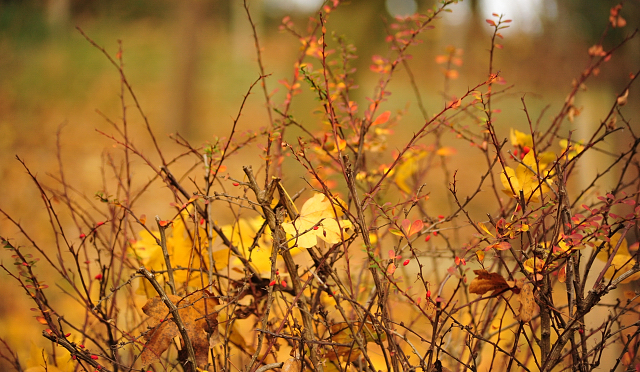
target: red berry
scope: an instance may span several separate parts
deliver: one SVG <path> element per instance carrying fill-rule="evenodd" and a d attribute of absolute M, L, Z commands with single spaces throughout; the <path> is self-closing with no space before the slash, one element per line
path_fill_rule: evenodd
<path fill-rule="evenodd" d="M 406 259 L 403 263 L 403 266 L 407 266 L 410 262 L 410 259 Z"/>

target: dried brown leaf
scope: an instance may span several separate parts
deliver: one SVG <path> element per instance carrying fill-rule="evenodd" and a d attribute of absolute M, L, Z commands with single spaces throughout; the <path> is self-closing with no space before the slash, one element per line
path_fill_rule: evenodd
<path fill-rule="evenodd" d="M 620 96 L 617 99 L 617 104 L 620 106 L 624 106 L 627 102 L 629 91 L 629 89 L 626 89 L 624 93 Z"/>
<path fill-rule="evenodd" d="M 474 273 L 478 276 L 472 280 L 469 286 L 469 292 L 477 294 L 482 295 L 490 291 L 496 293 L 512 287 L 500 274 L 494 273 L 490 273 L 485 270 L 474 270 Z"/>
<path fill-rule="evenodd" d="M 535 299 L 533 293 L 533 286 L 529 283 L 523 285 L 520 291 L 519 296 L 520 306 L 519 313 L 516 319 L 526 323 L 532 320 L 535 309 Z"/>
<path fill-rule="evenodd" d="M 291 358 L 284 362 L 284 363 L 282 367 L 282 372 L 300 372 L 301 370 L 302 364 L 300 360 L 293 358 Z"/>
<path fill-rule="evenodd" d="M 219 304 L 218 300 L 205 293 L 195 293 L 182 298 L 172 295 L 168 295 L 169 300 L 175 304 L 193 346 L 196 358 L 196 364 L 201 367 L 208 363 L 209 342 L 209 334 L 217 332 L 217 313 L 214 307 Z M 146 366 L 157 361 L 170 345 L 174 337 L 179 335 L 179 331 L 168 308 L 160 297 L 155 297 L 148 300 L 142 309 L 145 314 L 149 316 L 149 325 L 152 329 L 145 335 L 146 343 L 140 357 L 142 365 Z M 183 339 L 183 351 L 186 352 Z"/>

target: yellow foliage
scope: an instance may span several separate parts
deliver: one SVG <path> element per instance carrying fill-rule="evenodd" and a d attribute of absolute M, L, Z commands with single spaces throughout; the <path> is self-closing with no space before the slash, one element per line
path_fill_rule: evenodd
<path fill-rule="evenodd" d="M 584 146 L 579 142 L 574 143 L 570 143 L 565 139 L 558 141 L 562 151 L 567 151 L 567 155 L 569 160 L 572 159 L 584 150 Z"/>
<path fill-rule="evenodd" d="M 501 173 L 501 180 L 504 188 L 503 192 L 513 198 L 519 199 L 519 191 L 523 191 L 525 199 L 534 202 L 538 202 L 540 193 L 545 193 L 549 191 L 549 184 L 553 182 L 549 177 L 544 181 L 538 179 L 538 174 L 533 171 L 537 171 L 536 159 L 532 150 L 521 160 L 523 164 L 519 164 L 516 170 L 509 167 L 505 167 L 506 177 L 504 173 Z M 539 160 L 539 171 L 545 175 L 545 169 L 548 164 L 548 155 L 544 154 Z M 550 173 L 546 171 L 546 176 Z M 541 179 L 545 176 L 541 175 Z"/>
<path fill-rule="evenodd" d="M 44 349 L 39 347 L 32 343 L 31 346 L 29 357 L 26 362 L 27 369 L 24 372 L 69 372 L 74 371 L 74 363 L 69 355 L 63 355 L 56 358 L 56 365 L 51 362 L 49 354 Z"/>
<path fill-rule="evenodd" d="M 419 169 L 419 161 L 424 158 L 427 154 L 425 150 L 417 152 L 412 151 L 405 154 L 406 158 L 396 169 L 395 176 L 394 180 L 397 186 L 404 192 L 408 194 L 412 194 L 415 190 L 409 184 L 409 182 Z"/>
<path fill-rule="evenodd" d="M 184 221 L 188 219 L 188 213 L 184 212 L 172 222 L 171 232 L 167 237 L 167 247 L 172 268 L 203 269 L 203 274 L 194 271 L 180 270 L 174 271 L 174 278 L 177 285 L 188 282 L 190 286 L 201 286 L 201 276 L 208 271 L 209 260 L 207 251 L 208 245 L 208 240 L 205 232 L 202 228 L 198 228 L 198 239 L 194 242 L 189 231 L 187 231 Z M 131 249 L 137 259 L 149 270 L 162 271 L 167 269 L 162 249 L 157 243 L 160 238 L 160 233 L 156 231 L 152 234 L 144 230 L 139 233 L 140 239 L 131 245 Z M 220 270 L 228 266 L 229 249 L 222 249 L 212 253 L 216 269 Z M 151 295 L 156 293 L 147 282 L 143 281 L 143 285 L 137 290 L 139 294 Z M 208 283 L 208 278 L 203 280 Z M 167 278 L 165 273 L 165 283 Z"/>
<path fill-rule="evenodd" d="M 622 274 L 632 269 L 635 263 L 635 260 L 628 250 L 628 245 L 626 239 L 622 237 L 620 233 L 617 233 L 611 237 L 609 242 L 606 242 L 603 249 L 598 253 L 597 258 L 602 261 L 607 262 L 621 238 L 623 239 L 614 257 L 613 258 L 610 266 L 605 273 L 605 277 L 608 279 L 613 279 L 618 277 Z M 635 280 L 640 279 L 640 272 L 632 275 L 628 278 L 622 281 L 622 283 L 627 283 Z"/>
<path fill-rule="evenodd" d="M 273 242 L 271 230 L 266 226 L 261 236 L 257 240 L 256 245 L 251 251 L 250 249 L 258 233 L 265 222 L 261 216 L 247 219 L 239 219 L 235 224 L 223 226 L 222 230 L 225 234 L 238 249 L 245 259 L 250 261 L 259 273 L 268 272 L 271 266 L 270 258 Z M 290 250 L 292 255 L 300 253 L 299 249 L 294 248 Z M 234 259 L 233 265 L 241 265 L 240 259 Z"/>
<path fill-rule="evenodd" d="M 331 202 L 324 194 L 316 193 L 314 196 L 305 202 L 297 219 L 291 223 L 284 223 L 283 227 L 286 233 L 295 237 L 295 243 L 298 247 L 307 248 L 313 247 L 317 244 L 319 239 L 330 244 L 334 244 L 340 242 L 351 234 L 347 232 L 353 229 L 352 223 L 348 220 L 338 220 L 342 212 L 340 207 L 333 207 Z"/>
<path fill-rule="evenodd" d="M 510 138 L 512 146 L 519 146 L 522 148 L 528 147 L 529 148 L 533 147 L 533 140 L 531 135 L 511 128 L 510 131 Z"/>

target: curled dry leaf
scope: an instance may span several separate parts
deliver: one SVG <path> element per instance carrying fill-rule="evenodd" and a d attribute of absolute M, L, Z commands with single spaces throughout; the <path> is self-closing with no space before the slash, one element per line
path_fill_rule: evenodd
<path fill-rule="evenodd" d="M 624 106 L 627 102 L 629 91 L 629 89 L 626 89 L 624 93 L 620 96 L 617 99 L 617 104 L 620 106 Z"/>
<path fill-rule="evenodd" d="M 173 295 L 168 295 L 169 300 L 175 304 L 186 329 L 194 349 L 197 365 L 201 367 L 207 364 L 210 345 L 209 340 L 209 334 L 215 333 L 217 329 L 217 312 L 213 309 L 220 303 L 214 297 L 210 297 L 205 293 L 194 293 L 183 298 Z M 179 330 L 162 298 L 158 297 L 150 298 L 142 308 L 143 312 L 150 317 L 149 321 L 151 330 L 143 336 L 147 341 L 140 356 L 141 362 L 145 367 L 157 361 L 170 345 L 174 337 L 179 335 Z"/>
<path fill-rule="evenodd" d="M 519 295 L 520 306 L 519 313 L 517 319 L 523 322 L 529 322 L 533 318 L 533 314 L 535 310 L 535 301 L 533 293 L 533 287 L 530 283 L 522 284 Z"/>
<path fill-rule="evenodd" d="M 469 286 L 469 292 L 482 295 L 492 290 L 494 295 L 495 294 L 504 290 L 509 289 L 513 287 L 514 283 L 506 281 L 500 274 L 494 273 L 490 273 L 485 270 L 474 270 L 474 273 L 478 276 L 472 280 Z"/>
<path fill-rule="evenodd" d="M 300 360 L 293 358 L 291 358 L 284 362 L 284 363 L 282 367 L 282 372 L 300 372 L 301 370 L 302 364 Z"/>

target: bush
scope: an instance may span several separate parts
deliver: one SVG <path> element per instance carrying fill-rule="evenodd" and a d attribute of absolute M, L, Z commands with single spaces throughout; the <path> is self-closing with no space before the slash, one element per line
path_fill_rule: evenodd
<path fill-rule="evenodd" d="M 121 150 L 121 163 L 111 157 L 102 173 L 112 177 L 91 201 L 60 176 L 58 185 L 47 186 L 22 163 L 41 194 L 56 239 L 53 251 L 30 238 L 25 225 L 4 213 L 30 243 L 23 247 L 7 236 L 1 239 L 15 266 L 0 265 L 32 299 L 45 337 L 72 359 L 46 366 L 49 371 L 69 369 L 110 371 L 151 370 L 282 371 L 408 370 L 595 370 L 607 355 L 612 367 L 638 368 L 638 292 L 617 290 L 621 285 L 640 277 L 638 259 L 638 139 L 624 110 L 636 72 L 611 100 L 609 113 L 586 139 L 578 139 L 568 127 L 581 110 L 573 103 L 588 79 L 598 73 L 635 32 L 612 46 L 597 44 L 589 49 L 588 67 L 577 77 L 559 112 L 549 120 L 532 118 L 525 95 L 520 99 L 528 131 L 499 129 L 496 99 L 510 90 L 492 61 L 509 20 L 498 14 L 486 21 L 491 29 L 488 77 L 455 96 L 444 89 L 444 104 L 437 114 L 428 114 L 412 72 L 409 53 L 454 1 L 445 1 L 427 13 L 396 20 L 388 26 L 388 56 L 373 55 L 371 67 L 379 82 L 365 104 L 353 100 L 356 49 L 344 38 L 327 31 L 338 0 L 333 0 L 301 32 L 288 17 L 280 25 L 303 45 L 291 78 L 279 80 L 286 92 L 281 103 L 268 92 L 258 36 L 255 40 L 261 75 L 247 90 L 229 136 L 197 147 L 179 136 L 173 137 L 184 153 L 170 159 L 160 146 L 123 70 L 121 49 L 114 57 L 85 35 L 121 73 L 123 108 L 130 98 L 146 124 L 158 162 L 136 146 L 125 121 L 110 121 L 114 134 L 103 133 Z M 388 85 L 401 69 L 407 72 L 424 121 L 409 135 L 402 111 L 382 110 L 391 93 Z M 236 128 L 248 95 L 262 89 L 270 126 L 241 135 Z M 165 185 L 172 193 L 173 216 L 151 219 L 140 213 L 136 203 L 155 184 Z M 321 129 L 315 130 L 297 120 L 292 104 L 306 88 L 313 92 Z M 452 46 L 435 60 L 444 67 L 445 86 L 458 75 L 461 53 Z M 260 168 L 228 166 L 230 159 L 248 151 L 252 143 L 261 146 Z M 138 157 L 155 175 L 146 183 L 133 182 L 132 159 Z M 606 31 L 624 25 L 620 5 L 612 8 Z M 19 371 L 24 367 L 6 342 L 1 356 Z M 591 153 L 598 158 L 599 171 L 587 180 L 577 167 L 592 167 Z M 48 283 L 53 283 L 75 301 L 59 303 Z M 466 166 L 453 170 L 450 159 L 463 156 Z M 304 171 L 305 188 L 295 189 L 299 169 Z M 440 197 L 434 180 L 446 185 L 448 196 Z M 615 141 L 620 146 L 607 151 L 604 141 Z M 602 299 L 613 291 L 615 300 Z M 228 214 L 233 220 L 217 221 Z"/>

